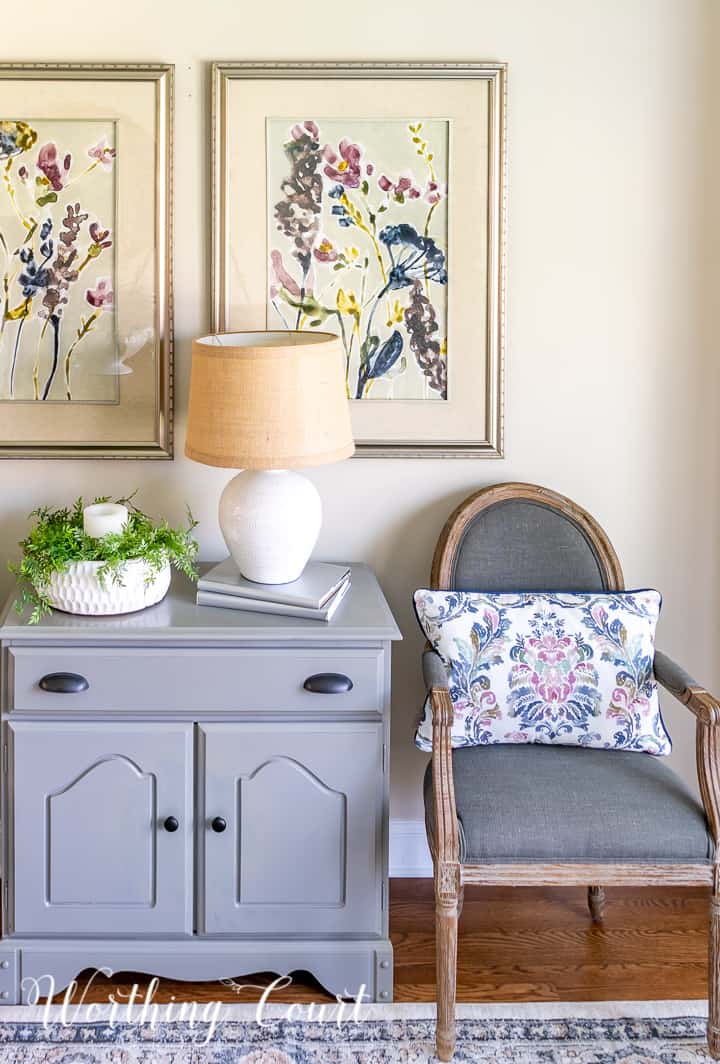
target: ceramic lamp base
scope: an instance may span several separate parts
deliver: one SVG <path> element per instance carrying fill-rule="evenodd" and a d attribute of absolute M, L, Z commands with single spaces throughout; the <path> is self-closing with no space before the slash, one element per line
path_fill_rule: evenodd
<path fill-rule="evenodd" d="M 244 578 L 260 583 L 276 584 L 292 582 L 300 576 L 316 544 L 321 525 L 322 511 L 320 496 L 312 482 L 300 474 L 286 470 L 245 470 L 231 480 L 222 493 L 219 508 L 219 523 L 228 549 Z"/>

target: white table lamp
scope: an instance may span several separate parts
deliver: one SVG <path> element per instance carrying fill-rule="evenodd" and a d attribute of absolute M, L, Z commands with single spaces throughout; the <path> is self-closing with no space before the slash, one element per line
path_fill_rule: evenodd
<path fill-rule="evenodd" d="M 262 583 L 285 583 L 298 579 L 317 541 L 321 525 L 321 499 L 313 483 L 291 469 L 340 461 L 353 454 L 354 448 L 339 339 L 328 332 L 275 332 L 213 334 L 194 341 L 185 455 L 204 464 L 243 470 L 227 484 L 220 499 L 219 522 L 229 552 L 245 578 Z"/>

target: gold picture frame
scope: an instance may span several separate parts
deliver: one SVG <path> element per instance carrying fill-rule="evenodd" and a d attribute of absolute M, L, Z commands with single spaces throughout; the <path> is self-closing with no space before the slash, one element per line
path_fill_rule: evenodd
<path fill-rule="evenodd" d="M 446 63 L 216 62 L 212 68 L 212 318 L 215 331 L 297 327 L 344 330 L 346 371 L 358 457 L 503 457 L 504 407 L 507 66 L 500 62 Z M 444 182 L 447 201 L 434 212 Z M 425 140 L 428 128 L 440 150 Z M 442 155 L 443 174 L 435 173 Z"/>
<path fill-rule="evenodd" d="M 0 458 L 173 458 L 172 177 L 174 66 L 166 64 L 0 64 L 0 180 Z"/>

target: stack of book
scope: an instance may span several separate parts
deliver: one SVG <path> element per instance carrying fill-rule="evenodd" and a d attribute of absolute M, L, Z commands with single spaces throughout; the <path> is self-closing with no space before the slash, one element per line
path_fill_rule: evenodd
<path fill-rule="evenodd" d="M 199 578 L 197 586 L 197 605 L 283 615 L 327 622 L 331 620 L 350 587 L 350 568 L 343 565 L 311 561 L 297 580 L 284 584 L 263 584 L 250 581 L 244 578 L 231 558 L 227 558 Z"/>

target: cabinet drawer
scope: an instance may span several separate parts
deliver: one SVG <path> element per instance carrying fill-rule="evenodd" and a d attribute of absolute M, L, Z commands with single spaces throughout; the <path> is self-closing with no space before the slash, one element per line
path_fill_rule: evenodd
<path fill-rule="evenodd" d="M 383 685 L 383 651 L 379 648 L 262 648 L 187 649 L 95 648 L 66 646 L 62 647 L 11 647 L 8 651 L 9 711 L 53 712 L 72 711 L 248 711 L 269 710 L 334 711 L 338 710 L 381 711 Z M 307 679 L 332 673 L 351 680 L 351 689 L 337 691 L 307 690 L 304 686 Z M 62 685 L 52 678 L 57 674 L 70 674 L 77 679 L 66 685 L 77 689 L 62 693 L 44 688 Z M 316 688 L 334 688 L 348 685 L 321 681 L 311 684 Z"/>

